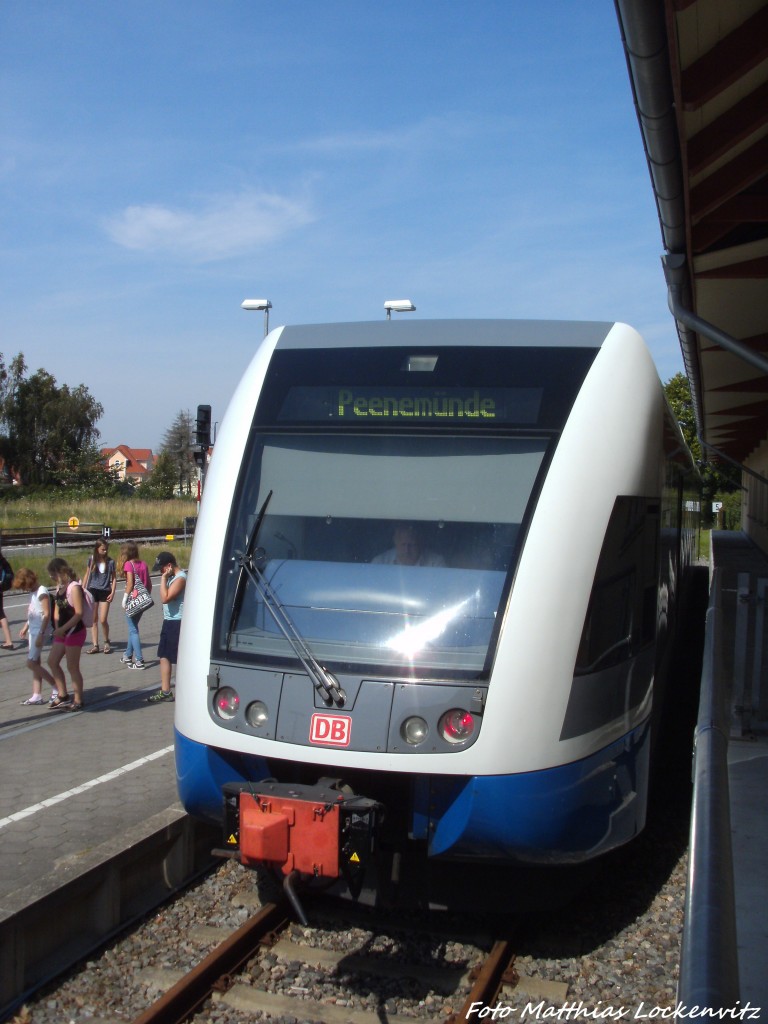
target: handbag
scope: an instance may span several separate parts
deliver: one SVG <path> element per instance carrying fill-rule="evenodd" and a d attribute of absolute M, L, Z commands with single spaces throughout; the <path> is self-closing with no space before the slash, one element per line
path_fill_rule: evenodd
<path fill-rule="evenodd" d="M 132 618 L 154 605 L 154 601 L 150 594 L 147 590 L 134 568 L 134 584 L 124 608 L 127 616 Z"/>

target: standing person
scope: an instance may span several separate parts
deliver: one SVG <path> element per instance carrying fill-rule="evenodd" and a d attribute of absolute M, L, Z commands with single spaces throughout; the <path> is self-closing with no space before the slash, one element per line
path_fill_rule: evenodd
<path fill-rule="evenodd" d="M 14 572 L 10 564 L 3 555 L 0 548 L 0 627 L 2 630 L 4 642 L 0 647 L 5 650 L 15 650 L 10 631 L 8 620 L 3 607 L 3 593 L 11 588 L 13 584 Z"/>
<path fill-rule="evenodd" d="M 46 586 L 40 585 L 37 575 L 29 568 L 20 568 L 14 579 L 14 588 L 32 592 L 27 614 L 27 621 L 21 628 L 19 635 L 21 639 L 28 638 L 28 650 L 27 667 L 33 674 L 32 695 L 20 703 L 24 705 L 41 705 L 45 703 L 42 694 L 42 680 L 49 682 L 55 695 L 56 685 L 53 676 L 43 667 L 41 657 L 44 640 L 50 622 L 51 612 L 50 596 Z"/>
<path fill-rule="evenodd" d="M 150 594 L 152 590 L 152 584 L 147 564 L 139 558 L 138 548 L 135 542 L 127 542 L 121 545 L 120 564 L 120 571 L 125 575 L 126 587 L 123 602 L 123 607 L 134 588 L 134 580 L 137 576 Z M 128 630 L 128 640 L 125 653 L 120 660 L 131 669 L 142 671 L 145 667 L 138 625 L 144 612 L 140 612 L 132 617 L 126 614 Z"/>
<path fill-rule="evenodd" d="M 117 581 L 115 561 L 108 557 L 108 544 L 103 539 L 94 544 L 93 553 L 89 558 L 82 586 L 92 594 L 94 605 L 94 615 L 92 629 L 92 645 L 86 653 L 90 655 L 100 652 L 98 637 L 100 623 L 104 639 L 104 654 L 110 653 L 108 615 L 115 593 Z"/>
<path fill-rule="evenodd" d="M 47 564 L 50 578 L 58 585 L 53 597 L 54 611 L 53 645 L 47 662 L 57 687 L 57 696 L 49 706 L 52 710 L 60 709 L 75 712 L 81 711 L 84 705 L 83 696 L 83 679 L 80 669 L 80 659 L 87 632 L 83 618 L 85 598 L 82 586 L 75 572 L 64 559 L 56 557 Z M 72 695 L 68 694 L 65 675 L 60 663 L 65 658 L 73 689 Z"/>
<path fill-rule="evenodd" d="M 187 573 L 179 568 L 173 554 L 169 552 L 161 552 L 157 557 L 152 571 L 160 571 L 160 597 L 163 607 L 163 623 L 157 652 L 160 659 L 161 689 L 150 696 L 147 701 L 155 704 L 168 701 L 175 701 L 171 686 L 172 666 L 177 662 L 178 649 Z"/>

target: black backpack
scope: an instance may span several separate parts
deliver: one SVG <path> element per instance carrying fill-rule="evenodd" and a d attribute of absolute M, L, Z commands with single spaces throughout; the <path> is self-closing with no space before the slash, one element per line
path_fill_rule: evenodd
<path fill-rule="evenodd" d="M 11 589 L 14 577 L 14 572 L 9 562 L 4 557 L 0 556 L 0 590 L 5 592 Z"/>

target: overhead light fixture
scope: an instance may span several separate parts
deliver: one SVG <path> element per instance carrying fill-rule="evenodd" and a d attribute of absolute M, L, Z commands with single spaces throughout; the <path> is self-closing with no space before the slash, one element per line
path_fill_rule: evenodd
<path fill-rule="evenodd" d="M 399 312 L 408 312 L 415 311 L 416 307 L 410 300 L 406 299 L 400 300 L 389 300 L 385 301 L 384 306 L 386 313 L 386 318 L 390 320 L 392 311 Z"/>
<path fill-rule="evenodd" d="M 241 308 L 247 311 L 264 311 L 264 336 L 268 335 L 269 325 L 269 311 L 272 307 L 271 301 L 267 299 L 246 299 L 241 304 Z"/>

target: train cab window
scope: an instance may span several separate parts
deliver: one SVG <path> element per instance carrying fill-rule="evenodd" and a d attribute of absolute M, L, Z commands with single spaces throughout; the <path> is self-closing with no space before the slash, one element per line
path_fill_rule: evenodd
<path fill-rule="evenodd" d="M 605 536 L 583 629 L 576 664 L 576 675 L 598 672 L 626 661 L 653 642 L 656 634 L 658 593 L 657 588 L 659 537 L 659 501 L 634 497 L 618 497 L 615 503 Z"/>
<path fill-rule="evenodd" d="M 323 663 L 390 667 L 406 660 L 410 670 L 477 675 L 490 661 L 501 609 L 508 593 L 522 532 L 548 448 L 548 437 L 327 435 L 313 434 L 260 435 L 253 446 L 238 507 L 234 509 L 220 590 L 223 595 L 217 633 L 221 655 L 266 660 L 292 659 L 292 651 L 276 615 L 284 616 Z M 240 571 L 238 560 L 249 550 L 257 568 L 251 572 Z M 410 556 L 399 558 L 396 549 L 410 545 Z"/>

